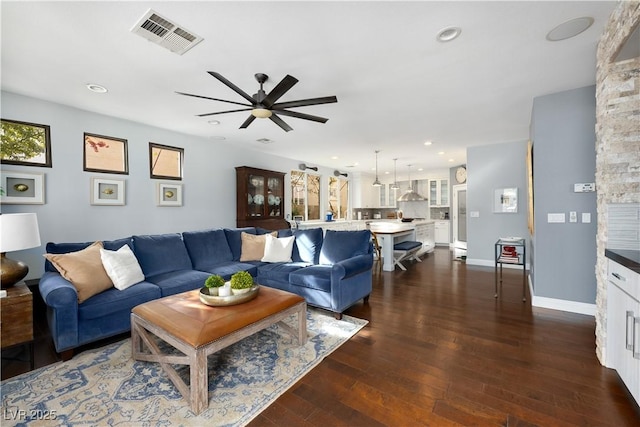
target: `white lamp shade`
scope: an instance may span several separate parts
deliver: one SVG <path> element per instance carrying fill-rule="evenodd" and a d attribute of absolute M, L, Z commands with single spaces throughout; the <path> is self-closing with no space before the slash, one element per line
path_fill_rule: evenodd
<path fill-rule="evenodd" d="M 0 253 L 22 250 L 40 246 L 41 244 L 36 213 L 21 213 L 17 214 L 0 214 Z"/>

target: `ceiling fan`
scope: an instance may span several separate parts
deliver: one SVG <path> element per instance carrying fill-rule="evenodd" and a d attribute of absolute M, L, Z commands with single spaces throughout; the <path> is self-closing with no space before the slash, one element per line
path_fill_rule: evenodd
<path fill-rule="evenodd" d="M 268 79 L 268 75 L 260 73 L 254 75 L 260 86 L 258 92 L 251 96 L 217 72 L 208 71 L 209 74 L 217 79 L 247 100 L 249 104 L 181 92 L 176 93 L 183 95 L 240 105 L 246 108 L 201 114 L 197 115 L 201 117 L 243 111 L 251 111 L 250 116 L 241 124 L 240 129 L 246 128 L 257 118 L 268 118 L 287 132 L 293 129 L 278 116 L 281 115 L 324 123 L 329 119 L 326 118 L 288 110 L 290 108 L 338 102 L 336 96 L 331 96 L 283 102 L 276 102 L 299 81 L 291 75 L 287 75 L 267 94 L 263 89 L 263 85 Z"/>

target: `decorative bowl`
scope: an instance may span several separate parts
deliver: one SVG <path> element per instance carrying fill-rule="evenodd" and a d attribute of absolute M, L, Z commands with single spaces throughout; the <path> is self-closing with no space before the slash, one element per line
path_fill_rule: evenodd
<path fill-rule="evenodd" d="M 204 287 L 200 289 L 199 294 L 200 301 L 205 304 L 211 306 L 229 306 L 243 303 L 249 301 L 253 299 L 258 295 L 259 289 L 259 285 L 254 285 L 249 291 L 243 294 L 238 295 L 222 296 L 212 296 L 208 294 L 208 289 Z"/>

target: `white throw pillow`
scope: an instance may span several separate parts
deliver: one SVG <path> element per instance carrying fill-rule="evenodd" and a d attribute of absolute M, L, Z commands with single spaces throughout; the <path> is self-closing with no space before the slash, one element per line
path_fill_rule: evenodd
<path fill-rule="evenodd" d="M 144 280 L 144 275 L 136 257 L 131 250 L 129 246 L 125 244 L 121 248 L 116 251 L 112 251 L 101 249 L 100 254 L 103 265 L 108 275 L 117 289 L 123 290 L 131 286 Z"/>
<path fill-rule="evenodd" d="M 291 257 L 292 253 L 295 236 L 278 238 L 272 236 L 271 234 L 266 235 L 265 250 L 263 258 L 260 260 L 263 262 L 290 262 L 292 261 Z"/>

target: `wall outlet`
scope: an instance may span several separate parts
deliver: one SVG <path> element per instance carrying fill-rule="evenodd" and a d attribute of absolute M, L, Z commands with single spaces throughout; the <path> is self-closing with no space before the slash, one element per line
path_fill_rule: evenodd
<path fill-rule="evenodd" d="M 576 223 L 577 221 L 577 212 L 575 211 L 571 211 L 569 217 L 570 222 L 572 223 Z"/>
<path fill-rule="evenodd" d="M 471 211 L 470 213 L 470 217 L 474 218 L 478 218 L 480 216 L 480 212 L 478 211 Z"/>

